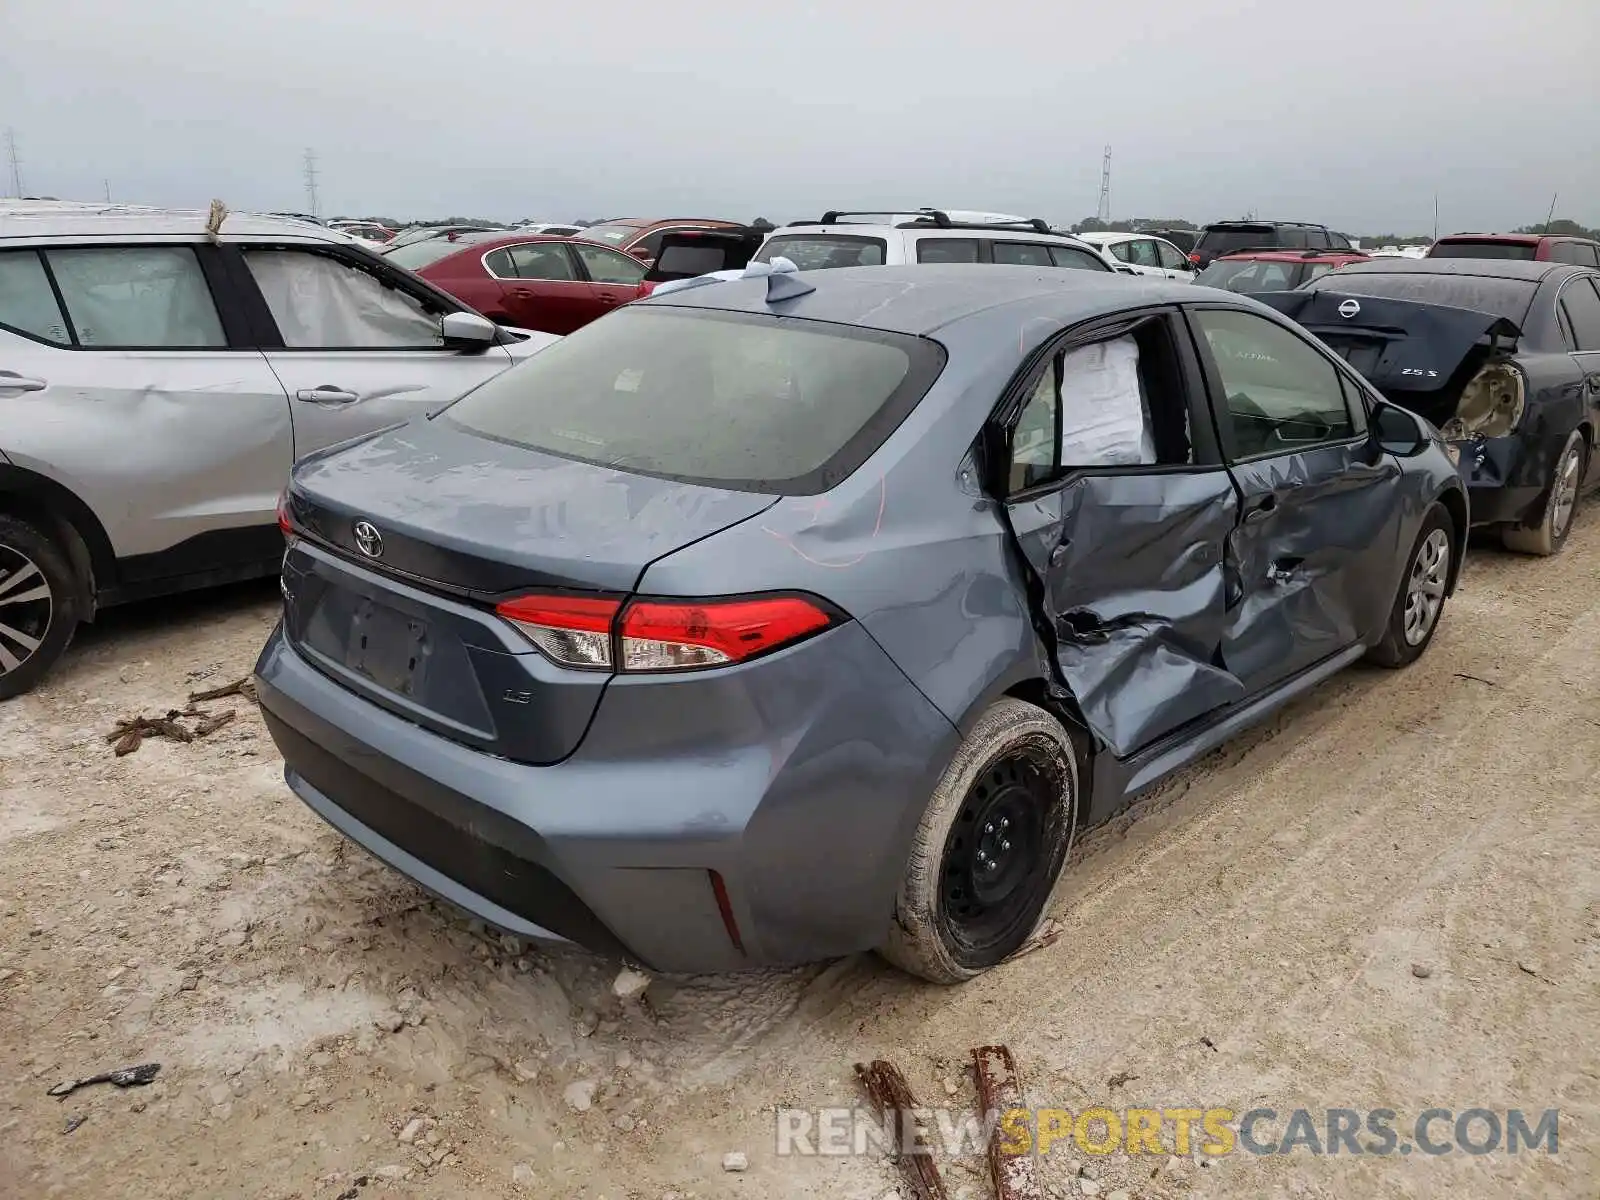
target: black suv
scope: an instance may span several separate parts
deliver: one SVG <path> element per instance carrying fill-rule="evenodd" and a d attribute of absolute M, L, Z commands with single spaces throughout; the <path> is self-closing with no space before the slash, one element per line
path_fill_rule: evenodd
<path fill-rule="evenodd" d="M 1349 238 L 1320 224 L 1279 221 L 1224 221 L 1206 225 L 1189 256 L 1198 269 L 1204 270 L 1218 256 L 1248 249 L 1352 249 Z"/>

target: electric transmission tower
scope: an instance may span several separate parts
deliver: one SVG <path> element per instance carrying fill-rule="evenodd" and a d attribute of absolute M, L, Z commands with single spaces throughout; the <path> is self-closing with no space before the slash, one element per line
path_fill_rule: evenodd
<path fill-rule="evenodd" d="M 5 134 L 7 155 L 10 171 L 11 191 L 7 194 L 20 198 L 24 195 L 23 182 L 21 170 L 21 162 L 18 152 L 14 128 L 7 127 Z"/>
<path fill-rule="evenodd" d="M 1101 222 L 1109 223 L 1111 218 L 1110 189 L 1112 150 L 1111 145 L 1106 145 L 1103 156 L 1102 177 L 1097 216 Z"/>
<path fill-rule="evenodd" d="M 319 216 L 317 155 L 313 149 L 307 148 L 304 154 L 304 186 L 310 215 Z"/>

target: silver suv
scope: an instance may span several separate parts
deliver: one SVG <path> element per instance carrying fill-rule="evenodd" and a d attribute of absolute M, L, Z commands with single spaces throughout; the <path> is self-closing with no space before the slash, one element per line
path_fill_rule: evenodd
<path fill-rule="evenodd" d="M 275 504 L 296 458 L 437 408 L 556 340 L 548 335 L 498 328 L 448 295 L 384 260 L 355 239 L 317 225 L 284 218 L 167 210 L 41 202 L 0 202 L 0 700 L 29 690 L 64 652 L 78 624 L 108 605 L 277 572 L 283 554 Z"/>

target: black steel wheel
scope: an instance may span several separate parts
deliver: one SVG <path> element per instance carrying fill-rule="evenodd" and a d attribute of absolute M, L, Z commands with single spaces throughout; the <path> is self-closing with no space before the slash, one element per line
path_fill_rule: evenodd
<path fill-rule="evenodd" d="M 976 724 L 948 766 L 919 825 L 897 901 L 894 923 L 880 953 L 900 968 L 931 981 L 951 983 L 971 978 L 1005 959 L 1025 941 L 1038 924 L 1069 851 L 1076 826 L 1078 799 L 1078 763 L 1071 737 L 1054 717 L 1033 705 L 1009 697 L 997 702 Z"/>

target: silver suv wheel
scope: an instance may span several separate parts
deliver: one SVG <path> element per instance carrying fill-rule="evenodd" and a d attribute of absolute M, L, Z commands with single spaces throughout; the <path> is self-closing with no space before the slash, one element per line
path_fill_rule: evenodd
<path fill-rule="evenodd" d="M 0 544 L 0 675 L 17 672 L 30 660 L 49 634 L 54 611 L 54 599 L 50 585 L 39 565 L 18 548 Z"/>

